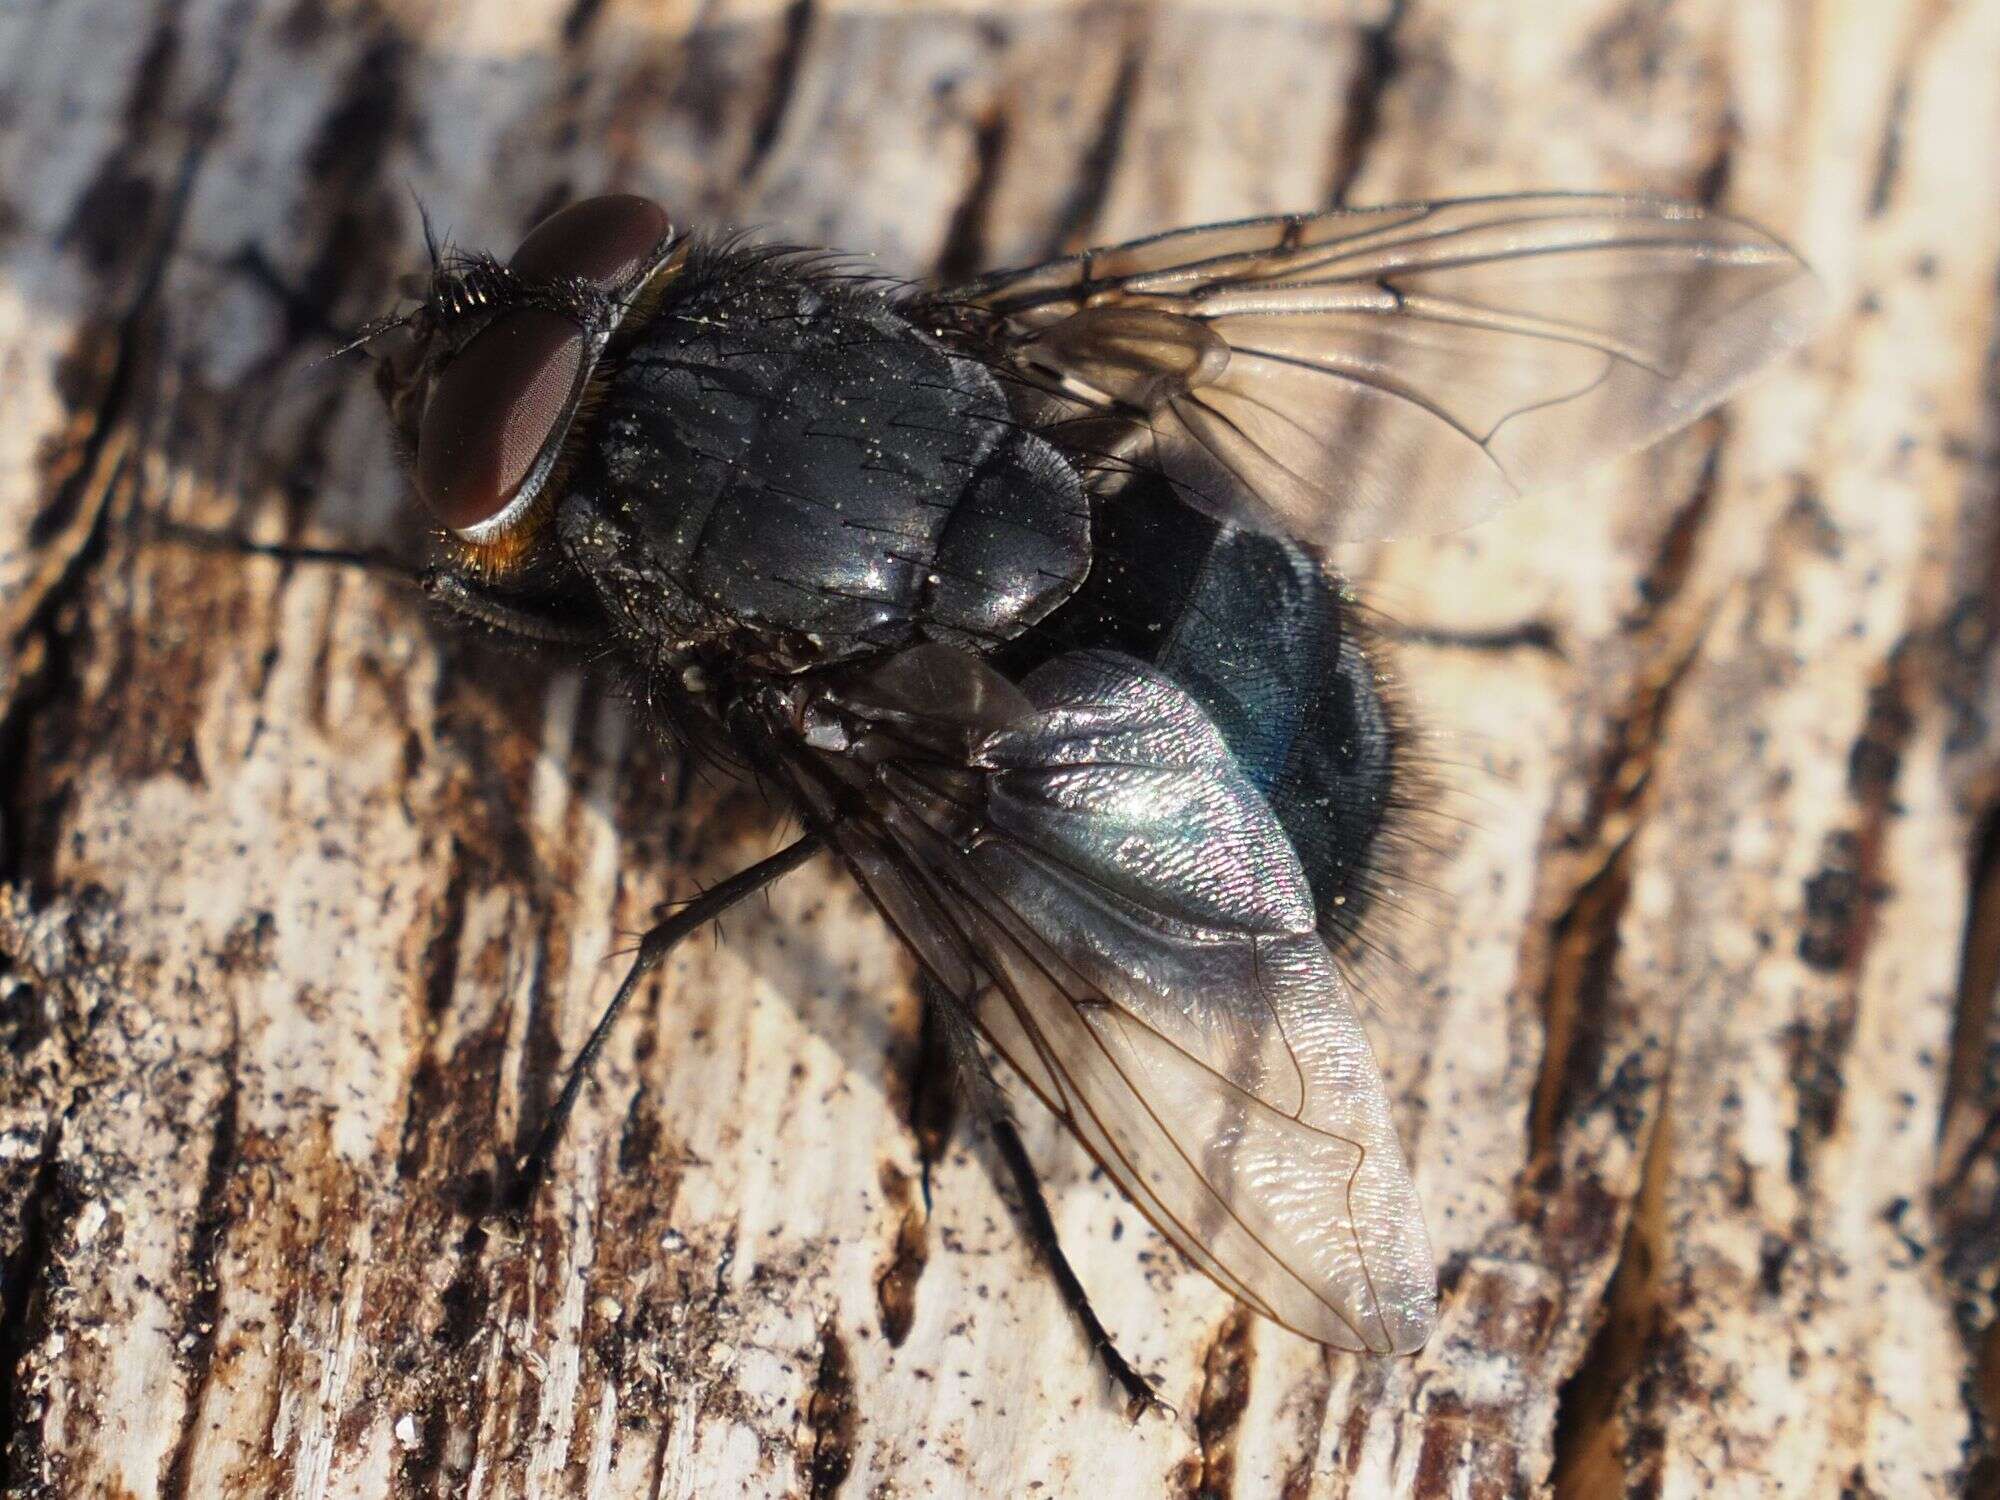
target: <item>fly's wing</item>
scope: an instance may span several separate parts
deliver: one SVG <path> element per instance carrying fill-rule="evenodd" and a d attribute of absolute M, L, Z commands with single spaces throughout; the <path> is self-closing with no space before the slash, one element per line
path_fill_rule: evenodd
<path fill-rule="evenodd" d="M 1722 400 L 1758 367 L 1806 339 L 1822 301 L 1817 282 L 1790 249 L 1756 226 L 1690 204 L 1624 196 L 1538 194 L 1258 219 L 1175 232 L 977 281 L 940 299 L 961 309 L 989 350 L 1072 419 L 1073 448 L 1164 472 L 1194 504 L 1222 518 L 1319 544 L 1461 528 L 1531 487 L 1561 480 L 1659 438 Z"/>
<path fill-rule="evenodd" d="M 972 1011 L 987 1037 L 1186 1256 L 1247 1305 L 1309 1337 L 1344 1348 L 1396 1354 L 1421 1347 L 1435 1321 L 1436 1275 L 1416 1195 L 1391 1123 L 1382 1079 L 1348 993 L 1316 932 L 1307 880 L 1278 823 L 1193 700 L 1140 661 L 1105 651 L 1061 656 L 1013 687 L 974 658 L 938 645 L 906 653 L 847 703 L 849 729 L 797 743 L 786 759 L 803 799 L 925 966 Z"/>

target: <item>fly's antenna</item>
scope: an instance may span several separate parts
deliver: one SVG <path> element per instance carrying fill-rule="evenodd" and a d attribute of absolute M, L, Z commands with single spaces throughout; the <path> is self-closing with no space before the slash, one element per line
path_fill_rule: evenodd
<path fill-rule="evenodd" d="M 405 312 L 401 314 L 385 315 L 371 320 L 360 327 L 353 336 L 313 362 L 315 366 L 335 360 L 347 354 L 363 349 L 380 337 L 409 325 L 413 317 L 412 313 Z"/>
<path fill-rule="evenodd" d="M 364 323 L 351 336 L 314 362 L 315 367 L 362 349 L 385 335 L 410 326 L 421 309 L 381 316 Z M 436 231 L 434 221 L 414 184 L 406 178 L 405 185 L 419 217 L 432 282 L 445 271 L 445 251 Z"/>

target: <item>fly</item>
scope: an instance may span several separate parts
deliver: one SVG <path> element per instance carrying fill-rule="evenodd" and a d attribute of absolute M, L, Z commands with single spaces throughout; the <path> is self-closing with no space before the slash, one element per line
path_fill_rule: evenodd
<path fill-rule="evenodd" d="M 1810 331 L 1818 287 L 1794 253 L 1755 226 L 1683 202 L 1548 193 L 1264 218 L 1173 232 L 939 290 L 855 279 L 822 256 L 680 231 L 654 201 L 620 194 L 573 203 L 536 226 L 509 259 L 433 249 L 425 294 L 363 334 L 442 551 L 423 583 L 450 611 L 521 643 L 615 660 L 664 735 L 779 792 L 806 833 L 656 925 L 578 1059 L 518 1182 L 532 1194 L 606 1033 L 644 978 L 686 934 L 824 849 L 842 860 L 914 956 L 965 1088 L 993 1128 L 1038 1242 L 1099 1357 L 1135 1403 L 1154 1397 L 1102 1328 L 1067 1263 L 979 1042 L 1006 1061 L 1185 1257 L 1256 1312 L 1323 1344 L 1385 1356 L 1418 1350 L 1434 1329 L 1438 1281 L 1422 1213 L 1340 958 L 1366 937 L 1410 777 L 1408 747 L 1371 638 L 1319 552 L 1333 543 L 1451 529 L 1689 422 Z"/>

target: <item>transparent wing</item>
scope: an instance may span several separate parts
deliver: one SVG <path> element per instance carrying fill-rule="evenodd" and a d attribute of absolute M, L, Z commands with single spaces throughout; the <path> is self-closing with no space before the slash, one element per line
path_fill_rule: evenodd
<path fill-rule="evenodd" d="M 1188 1258 L 1258 1312 L 1326 1344 L 1387 1354 L 1421 1347 L 1435 1320 L 1436 1276 L 1417 1198 L 1391 1122 L 1382 1079 L 1348 993 L 1318 936 L 1306 879 L 1278 824 L 1192 699 L 1140 662 L 1109 652 L 1075 653 L 1047 664 L 1014 689 L 973 658 L 941 646 L 909 652 L 850 703 L 847 743 L 796 765 L 806 804 L 815 809 L 879 906 L 934 975 L 972 1009 L 989 1039 Z"/>
<path fill-rule="evenodd" d="M 1561 480 L 1659 438 L 1722 400 L 1758 367 L 1806 339 L 1823 301 L 1815 277 L 1785 245 L 1753 225 L 1687 203 L 1621 196 L 1539 194 L 1268 218 L 1180 231 L 980 280 L 941 299 L 964 309 L 1001 358 L 1077 417 L 1078 446 L 1165 472 L 1194 503 L 1224 518 L 1320 544 L 1461 528 L 1529 488 Z"/>

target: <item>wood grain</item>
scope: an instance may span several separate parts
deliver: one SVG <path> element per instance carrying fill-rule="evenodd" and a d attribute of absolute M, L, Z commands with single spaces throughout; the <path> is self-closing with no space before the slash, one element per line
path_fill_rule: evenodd
<path fill-rule="evenodd" d="M 1912 1495 L 1991 1492 L 2000 1397 L 2000 788 L 1993 599 L 2000 575 L 1997 0 L 1410 0 L 1143 7 L 360 0 L 25 0 L 0 10 L 0 667 L 0 1412 L 7 1490 L 24 1495 Z M 1773 226 L 1819 267 L 1836 314 L 1808 353 L 1681 439 L 1468 534 L 1340 558 L 1405 638 L 1400 667 L 1447 788 L 1402 980 L 1371 1011 L 1444 1271 L 1440 1333 L 1406 1362 L 1336 1356 L 1246 1316 L 1169 1250 L 1044 1116 L 1024 1115 L 1067 1246 L 1109 1326 L 1178 1412 L 1129 1425 L 1022 1242 L 983 1142 L 960 1133 L 922 1202 L 917 1121 L 927 1109 L 911 968 L 837 870 L 816 862 L 673 963 L 617 1037 L 535 1220 L 518 1234 L 487 1215 L 498 1168 L 533 1127 L 650 910 L 775 848 L 783 829 L 756 796 L 689 776 L 603 684 L 522 663 L 438 627 L 389 578 L 203 552 L 148 536 L 145 516 L 419 556 L 423 543 L 367 380 L 323 356 L 331 333 L 384 308 L 422 251 L 410 191 L 464 244 L 506 246 L 552 204 L 608 185 L 656 193 L 685 221 L 744 223 L 953 275 L 1184 222 L 1321 204 L 1558 186 L 1694 193 Z"/>

